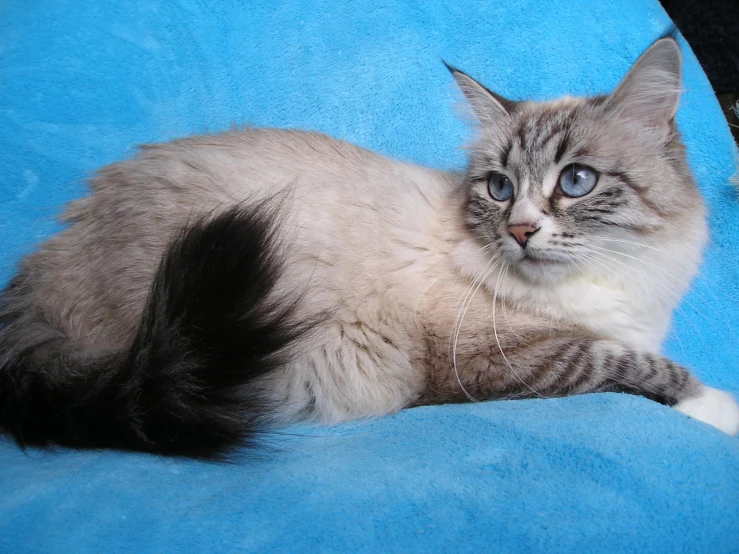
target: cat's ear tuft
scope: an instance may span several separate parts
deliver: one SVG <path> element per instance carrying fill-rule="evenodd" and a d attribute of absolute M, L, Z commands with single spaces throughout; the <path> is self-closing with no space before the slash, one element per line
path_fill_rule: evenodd
<path fill-rule="evenodd" d="M 508 100 L 503 97 L 492 92 L 464 73 L 444 62 L 445 65 L 451 73 L 468 102 L 478 122 L 482 127 L 486 127 L 490 125 L 497 126 L 504 120 L 508 119 L 514 107 L 515 103 Z"/>
<path fill-rule="evenodd" d="M 654 42 L 636 61 L 608 99 L 607 105 L 622 117 L 659 132 L 665 137 L 671 136 L 681 90 L 681 65 L 682 59 L 679 45 L 673 37 L 665 37 Z"/>

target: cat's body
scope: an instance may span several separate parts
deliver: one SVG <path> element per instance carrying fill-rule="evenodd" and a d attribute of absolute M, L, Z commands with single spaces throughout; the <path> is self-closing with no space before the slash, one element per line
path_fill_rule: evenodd
<path fill-rule="evenodd" d="M 0 304 L 0 425 L 22 442 L 121 447 L 204 456 L 243 438 L 253 425 L 308 419 L 327 423 L 391 413 L 411 405 L 497 398 L 543 397 L 602 390 L 634 392 L 670 404 L 731 433 L 739 431 L 739 411 L 728 395 L 701 386 L 683 369 L 658 355 L 673 309 L 696 272 L 706 235 L 704 210 L 673 127 L 674 106 L 665 106 L 664 120 L 645 124 L 628 111 L 641 109 L 640 81 L 633 76 L 609 98 L 514 104 L 498 99 L 461 73 L 454 73 L 480 121 L 481 134 L 466 174 L 445 173 L 397 162 L 316 133 L 254 129 L 145 147 L 137 158 L 104 168 L 91 183 L 93 194 L 71 204 L 65 217 L 73 224 L 25 259 Z M 496 200 L 489 180 L 503 172 L 516 181 L 514 198 Z M 591 166 L 598 170 L 598 186 L 575 198 L 560 188 L 581 184 Z M 674 64 L 674 43 L 664 38 L 651 65 Z M 571 180 L 560 186 L 565 168 L 572 168 Z M 242 343 L 234 330 L 248 325 Z"/>
<path fill-rule="evenodd" d="M 301 296 L 299 320 L 327 310 L 331 320 L 315 338 L 315 352 L 299 359 L 286 373 L 306 372 L 306 364 L 328 377 L 285 378 L 285 382 L 308 380 L 317 400 L 310 415 L 323 422 L 390 413 L 417 401 L 424 393 L 429 370 L 457 381 L 449 366 L 450 336 L 461 313 L 464 298 L 491 258 L 460 219 L 463 177 L 396 162 L 320 134 L 277 130 L 250 130 L 215 136 L 197 137 L 145 148 L 138 159 L 107 168 L 91 183 L 96 195 L 72 203 L 67 216 L 94 228 L 81 242 L 79 226 L 64 232 L 28 260 L 30 266 L 40 268 L 34 288 L 56 311 L 59 330 L 72 339 L 91 339 L 115 349 L 126 348 L 136 332 L 154 273 L 171 236 L 189 221 L 225 211 L 246 198 L 251 202 L 272 198 L 279 204 L 280 233 L 286 259 L 278 289 Z M 702 211 L 694 210 L 693 246 L 682 237 L 670 250 L 660 236 L 653 239 L 660 251 L 611 245 L 644 261 L 621 259 L 631 270 L 620 273 L 596 264 L 591 274 L 560 282 L 532 285 L 498 265 L 475 295 L 462 322 L 457 350 L 465 352 L 469 341 L 480 334 L 496 349 L 492 313 L 502 345 L 511 341 L 511 327 L 521 335 L 532 329 L 591 335 L 620 341 L 636 349 L 658 352 L 673 306 L 695 272 L 704 232 Z M 307 399 L 300 390 L 285 394 L 284 404 L 302 413 Z M 434 398 L 434 402 L 465 398 L 458 384 L 450 383 L 450 390 Z M 654 262 L 672 275 L 672 279 L 654 278 Z M 676 248 L 694 247 L 693 263 Z M 351 351 L 372 350 L 371 359 L 361 359 Z M 125 254 L 116 257 L 100 254 L 124 248 Z M 432 367 L 419 371 L 426 363 L 430 355 L 436 360 Z M 497 289 L 497 310 L 493 310 L 492 295 Z M 429 336 L 437 337 L 430 353 Z M 466 384 L 471 395 L 484 398 Z M 490 380 L 504 382 L 504 375 Z"/>

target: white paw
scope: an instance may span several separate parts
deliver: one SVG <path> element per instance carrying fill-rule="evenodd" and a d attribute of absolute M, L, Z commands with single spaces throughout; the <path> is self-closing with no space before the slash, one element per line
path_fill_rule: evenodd
<path fill-rule="evenodd" d="M 677 410 L 693 418 L 713 426 L 730 435 L 739 435 L 739 406 L 731 394 L 709 387 L 703 386 L 701 392 L 696 396 L 683 400 L 672 407 Z"/>

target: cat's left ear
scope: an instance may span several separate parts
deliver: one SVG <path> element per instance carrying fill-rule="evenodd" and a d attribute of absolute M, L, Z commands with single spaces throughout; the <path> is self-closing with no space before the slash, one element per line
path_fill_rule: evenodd
<path fill-rule="evenodd" d="M 488 128 L 500 129 L 502 123 L 508 120 L 515 104 L 501 96 L 494 93 L 464 73 L 444 62 L 447 68 L 451 73 L 470 105 L 478 122 L 483 129 Z"/>
<path fill-rule="evenodd" d="M 607 106 L 621 117 L 642 125 L 648 129 L 656 131 L 666 137 L 672 134 L 675 116 L 681 91 L 681 52 L 675 38 L 667 37 L 656 41 L 640 56 L 607 100 Z"/>

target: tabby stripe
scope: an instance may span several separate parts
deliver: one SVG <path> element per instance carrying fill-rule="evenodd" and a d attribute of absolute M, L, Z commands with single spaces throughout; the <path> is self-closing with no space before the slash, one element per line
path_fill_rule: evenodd
<path fill-rule="evenodd" d="M 584 373 L 588 373 L 590 368 L 589 365 L 593 363 L 589 351 L 590 345 L 586 343 L 580 343 L 576 353 L 570 361 L 570 369 L 567 374 L 568 382 L 568 387 L 572 387 L 573 383 L 578 382 L 582 377 Z"/>
<path fill-rule="evenodd" d="M 509 138 L 506 145 L 501 153 L 500 160 L 500 164 L 502 168 L 506 168 L 508 164 L 509 155 L 512 148 L 512 140 Z"/>
<path fill-rule="evenodd" d="M 517 139 L 520 146 L 522 150 L 527 151 L 526 144 L 526 137 L 525 122 L 522 122 L 518 128 L 516 132 Z"/>
<path fill-rule="evenodd" d="M 647 355 L 646 359 L 648 367 L 648 370 L 644 377 L 644 381 L 651 381 L 658 373 L 658 366 L 656 361 L 652 355 Z"/>
<path fill-rule="evenodd" d="M 640 233 L 645 233 L 660 228 L 656 225 L 640 226 L 638 225 L 612 221 L 604 219 L 600 217 L 584 214 L 578 216 L 580 221 L 594 221 L 604 225 L 618 227 L 631 230 Z"/>
<path fill-rule="evenodd" d="M 600 381 L 599 368 L 595 362 L 595 360 L 590 351 L 585 358 L 582 371 L 577 376 L 573 376 L 573 378 L 569 384 L 569 390 L 576 393 L 581 392 L 590 392 L 598 388 L 590 383 L 597 380 Z"/>
<path fill-rule="evenodd" d="M 607 171 L 606 174 L 618 180 L 624 184 L 630 189 L 635 192 L 640 200 L 647 208 L 661 216 L 664 217 L 671 215 L 648 198 L 644 187 L 638 184 L 627 174 L 621 171 Z"/>
<path fill-rule="evenodd" d="M 548 356 L 553 366 L 557 362 L 558 370 L 555 375 L 557 380 L 548 382 L 548 389 L 544 392 L 553 393 L 558 393 L 566 387 L 571 380 L 571 371 L 574 363 L 578 364 L 584 355 L 587 353 L 588 345 L 581 342 L 573 344 L 567 343 L 552 354 Z"/>
<path fill-rule="evenodd" d="M 608 379 L 613 382 L 624 387 L 630 392 L 643 393 L 656 396 L 659 400 L 671 404 L 684 397 L 691 388 L 692 377 L 684 368 L 666 359 L 649 354 L 639 356 L 634 352 L 630 351 L 622 355 L 616 365 L 616 372 L 609 374 Z"/>
<path fill-rule="evenodd" d="M 565 153 L 569 150 L 571 138 L 569 130 L 566 130 L 562 135 L 555 154 L 555 163 L 559 163 L 563 157 Z"/>
<path fill-rule="evenodd" d="M 570 366 L 572 358 L 578 354 L 570 352 L 575 348 L 578 352 L 583 343 L 575 344 L 568 342 L 564 344 L 548 357 L 549 362 L 548 371 L 540 372 L 533 377 L 531 385 L 537 391 L 544 394 L 548 392 L 556 392 L 563 387 L 558 382 L 569 373 Z"/>
<path fill-rule="evenodd" d="M 539 135 L 536 146 L 540 150 L 542 149 L 557 136 L 567 131 L 565 124 L 561 121 L 542 121 L 539 127 L 549 127 L 546 134 Z"/>

